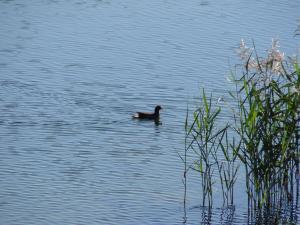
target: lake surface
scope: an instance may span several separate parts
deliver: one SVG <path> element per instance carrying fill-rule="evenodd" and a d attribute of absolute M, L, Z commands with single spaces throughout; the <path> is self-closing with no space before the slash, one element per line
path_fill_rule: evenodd
<path fill-rule="evenodd" d="M 250 47 L 253 39 L 261 54 L 270 47 L 272 38 L 279 38 L 283 52 L 290 54 L 297 53 L 300 41 L 300 36 L 293 37 L 299 22 L 300 0 L 288 1 L 193 0 L 189 1 L 177 0 L 132 0 L 128 1 L 114 0 L 70 0 L 66 1 L 52 0 L 28 1 L 0 0 L 0 224 L 12 225 L 27 224 L 182 224 L 183 210 L 183 166 L 178 154 L 184 152 L 184 124 L 186 108 L 189 103 L 191 108 L 202 87 L 214 92 L 215 99 L 225 94 L 233 86 L 225 80 L 231 68 L 238 62 L 234 51 L 243 37 Z M 242 180 L 237 180 L 234 214 L 222 208 L 221 200 L 215 197 L 212 224 L 245 224 L 247 220 L 246 195 Z M 199 224 L 205 219 L 198 207 L 201 197 L 199 183 L 190 183 L 188 195 L 188 224 Z M 157 103 L 162 105 L 161 124 L 132 120 L 131 115 L 136 111 L 152 111 Z M 220 191 L 216 190 L 216 196 L 220 196 Z"/>

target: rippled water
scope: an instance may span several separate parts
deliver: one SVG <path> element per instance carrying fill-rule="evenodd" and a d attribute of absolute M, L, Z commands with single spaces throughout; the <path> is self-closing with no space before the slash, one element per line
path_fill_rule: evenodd
<path fill-rule="evenodd" d="M 0 224 L 181 224 L 183 215 L 182 163 L 177 153 L 184 151 L 184 133 L 183 126 L 187 104 L 193 102 L 194 97 L 198 96 L 200 87 L 205 87 L 214 92 L 216 97 L 224 95 L 231 86 L 225 79 L 236 60 L 234 50 L 242 37 L 249 42 L 254 39 L 257 48 L 263 51 L 269 47 L 273 36 L 279 38 L 283 50 L 288 53 L 295 53 L 299 44 L 299 37 L 293 37 L 299 17 L 300 1 L 249 1 L 227 0 L 223 1 L 143 0 L 122 1 L 118 0 L 70 0 L 66 1 L 52 0 L 30 1 L 0 0 L 0 202 Z M 217 198 L 212 219 L 213 223 L 222 223 L 244 224 L 247 220 L 244 188 L 236 189 L 236 209 L 234 213 L 220 207 Z M 188 213 L 190 225 L 205 220 L 198 207 L 200 196 L 197 184 L 190 184 Z M 153 123 L 132 120 L 131 115 L 137 110 L 152 110 L 157 103 L 163 106 L 161 125 L 157 126 Z"/>

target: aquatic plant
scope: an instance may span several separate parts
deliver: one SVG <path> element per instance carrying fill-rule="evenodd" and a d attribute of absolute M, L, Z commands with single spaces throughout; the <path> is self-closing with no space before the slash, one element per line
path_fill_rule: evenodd
<path fill-rule="evenodd" d="M 242 142 L 236 143 L 236 138 L 233 136 L 231 137 L 232 141 L 230 142 L 228 133 L 231 128 L 228 124 L 224 130 L 222 130 L 222 134 L 219 138 L 219 147 L 214 149 L 213 157 L 217 166 L 218 170 L 219 177 L 222 190 L 223 201 L 223 205 L 232 206 L 234 202 L 234 185 L 237 179 L 237 173 L 239 166 L 236 161 L 238 152 Z M 218 151 L 221 149 L 222 151 L 222 155 L 224 160 L 220 159 Z"/>
<path fill-rule="evenodd" d="M 185 125 L 186 136 L 185 137 L 185 152 L 183 157 L 181 157 L 185 165 L 184 172 L 184 181 L 183 181 L 185 189 L 184 200 L 184 204 L 185 206 L 186 196 L 187 173 L 190 169 L 199 173 L 200 174 L 202 195 L 202 206 L 212 207 L 213 185 L 214 185 L 213 174 L 214 170 L 217 169 L 221 183 L 223 195 L 223 202 L 232 203 L 233 199 L 233 187 L 236 177 L 237 168 L 235 168 L 235 162 L 237 155 L 230 156 L 230 149 L 235 147 L 235 143 L 229 145 L 228 134 L 229 124 L 220 129 L 216 124 L 221 110 L 220 106 L 213 108 L 212 97 L 207 98 L 204 90 L 203 89 L 202 98 L 200 102 L 200 106 L 193 112 L 192 123 L 189 123 L 189 111 L 187 114 Z M 218 160 L 218 149 L 222 150 L 225 157 L 224 161 Z M 194 156 L 189 164 L 187 157 L 190 151 Z"/>
<path fill-rule="evenodd" d="M 243 39 L 237 52 L 243 63 L 240 76 L 232 73 L 232 80 L 235 85 L 235 92 L 228 92 L 237 104 L 237 108 L 232 109 L 234 121 L 229 121 L 224 125 L 217 123 L 221 112 L 221 107 L 212 104 L 212 96 L 208 99 L 203 89 L 200 105 L 193 113 L 191 122 L 187 111 L 185 126 L 186 133 L 184 157 L 181 157 L 185 165 L 184 172 L 184 179 L 185 189 L 184 202 L 186 202 L 186 184 L 187 174 L 191 169 L 200 173 L 202 188 L 202 206 L 212 207 L 213 186 L 216 181 L 213 180 L 213 171 L 217 169 L 223 197 L 223 203 L 228 206 L 234 204 L 234 184 L 237 178 L 237 173 L 240 163 L 244 165 L 246 186 L 248 198 L 249 213 L 258 220 L 268 217 L 268 221 L 278 222 L 282 208 L 294 205 L 298 206 L 299 192 L 299 151 L 300 145 L 299 141 L 300 135 L 300 68 L 297 59 L 287 61 L 283 52 L 279 51 L 279 44 L 278 40 L 272 40 L 272 45 L 265 57 L 259 57 L 253 43 L 253 48 L 247 47 Z M 195 155 L 189 164 L 187 156 L 189 152 Z"/>
<path fill-rule="evenodd" d="M 254 47 L 249 51 L 244 51 L 246 45 L 242 44 L 240 48 L 244 55 L 241 59 L 244 60 L 244 70 L 241 78 L 234 80 L 238 88 L 236 100 L 238 103 L 239 114 L 236 118 L 240 121 L 235 129 L 242 143 L 238 156 L 245 167 L 246 173 L 246 184 L 249 201 L 254 210 L 268 208 L 280 207 L 285 203 L 292 201 L 295 193 L 294 190 L 295 184 L 299 189 L 299 182 L 295 183 L 296 176 L 299 172 L 299 124 L 300 94 L 299 90 L 300 86 L 300 71 L 297 63 L 289 63 L 284 60 L 284 54 L 279 51 L 278 41 L 272 39 L 272 46 L 265 58 L 259 58 Z"/>

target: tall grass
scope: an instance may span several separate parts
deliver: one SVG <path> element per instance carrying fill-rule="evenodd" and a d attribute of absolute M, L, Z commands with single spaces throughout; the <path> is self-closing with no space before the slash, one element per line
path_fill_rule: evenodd
<path fill-rule="evenodd" d="M 234 205 L 234 185 L 237 178 L 238 164 L 241 163 L 245 169 L 246 192 L 248 197 L 249 214 L 260 215 L 265 212 L 277 221 L 281 209 L 287 205 L 298 206 L 299 192 L 299 174 L 300 102 L 300 68 L 297 61 L 285 61 L 284 54 L 279 51 L 277 41 L 272 41 L 272 46 L 265 58 L 259 57 L 253 43 L 253 48 L 248 48 L 242 40 L 238 53 L 243 61 L 242 75 L 233 79 L 236 89 L 235 93 L 230 91 L 230 95 L 237 104 L 237 108 L 233 110 L 234 124 L 229 121 L 225 124 L 217 123 L 222 107 L 212 104 L 212 98 L 207 98 L 204 89 L 202 93 L 202 100 L 199 107 L 192 113 L 192 119 L 189 118 L 189 112 L 187 112 L 185 127 L 186 132 L 185 143 L 185 152 L 182 158 L 185 164 L 184 178 L 185 188 L 184 198 L 186 202 L 186 185 L 187 173 L 192 170 L 199 173 L 202 186 L 202 205 L 212 207 L 214 179 L 213 181 L 213 171 L 217 170 L 223 198 L 224 205 Z M 192 163 L 188 164 L 187 156 L 191 152 L 194 156 Z"/>
<path fill-rule="evenodd" d="M 239 108 L 238 125 L 235 129 L 242 143 L 238 156 L 245 167 L 246 173 L 246 182 L 247 191 L 251 206 L 255 209 L 281 207 L 284 203 L 294 200 L 294 189 L 295 179 L 299 171 L 299 120 L 300 98 L 300 71 L 297 63 L 291 65 L 282 60 L 282 54 L 277 49 L 277 44 L 273 42 L 272 48 L 266 59 L 260 59 L 257 54 L 254 46 L 254 52 L 255 56 L 252 58 L 250 53 L 245 65 L 245 69 L 241 78 L 235 81 L 238 87 L 236 100 Z M 299 183 L 297 185 L 299 189 Z"/>
<path fill-rule="evenodd" d="M 198 172 L 201 180 L 202 200 L 202 206 L 212 207 L 213 187 L 214 184 L 213 175 L 215 168 L 218 172 L 221 183 L 223 198 L 223 202 L 228 204 L 233 202 L 233 186 L 236 179 L 237 168 L 235 166 L 235 162 L 238 154 L 231 154 L 232 152 L 236 152 L 236 148 L 235 139 L 233 139 L 233 143 L 229 143 L 228 133 L 229 125 L 225 125 L 222 129 L 217 124 L 217 120 L 221 111 L 221 107 L 213 107 L 212 102 L 212 98 L 207 98 L 207 97 L 203 89 L 201 105 L 192 113 L 192 123 L 189 125 L 189 112 L 187 112 L 185 127 L 186 132 L 185 143 L 185 152 L 183 157 L 181 157 L 185 165 L 184 178 L 185 193 L 184 196 L 184 205 L 186 200 L 187 174 L 190 170 Z M 221 149 L 226 159 L 227 160 L 218 160 L 218 150 Z M 194 157 L 189 164 L 188 162 L 188 156 L 190 152 Z"/>

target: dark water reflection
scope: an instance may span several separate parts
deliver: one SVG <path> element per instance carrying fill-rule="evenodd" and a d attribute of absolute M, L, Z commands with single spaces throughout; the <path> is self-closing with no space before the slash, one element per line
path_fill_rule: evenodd
<path fill-rule="evenodd" d="M 215 99 L 226 94 L 225 90 L 232 87 L 226 80 L 230 66 L 236 62 L 234 50 L 242 37 L 250 41 L 254 38 L 258 49 L 267 49 L 272 37 L 278 37 L 285 52 L 294 53 L 300 40 L 293 37 L 299 12 L 299 1 L 285 2 L 262 1 L 258 2 L 248 1 L 143 1 L 86 1 L 80 0 L 62 1 L 44 0 L 30 3 L 16 0 L 0 0 L 0 155 L 0 224 L 182 224 L 183 206 L 182 163 L 177 153 L 184 150 L 184 132 L 183 127 L 187 103 L 194 103 L 200 87 L 205 87 L 214 92 Z M 234 212 L 221 208 L 221 190 L 216 186 L 215 206 L 211 218 L 212 224 L 245 224 L 247 220 L 246 196 L 243 188 L 236 188 L 236 206 Z M 189 185 L 188 204 L 188 224 L 198 224 L 206 218 L 196 206 L 200 203 L 199 184 L 195 182 Z M 149 110 L 159 103 L 164 107 L 159 127 L 152 122 L 131 120 L 131 115 L 137 110 Z M 243 181 L 238 181 L 238 187 L 243 187 Z"/>

